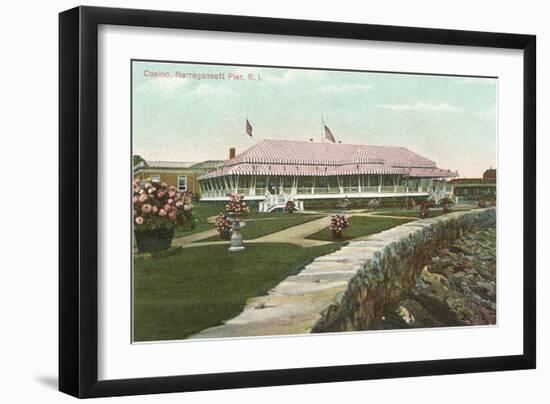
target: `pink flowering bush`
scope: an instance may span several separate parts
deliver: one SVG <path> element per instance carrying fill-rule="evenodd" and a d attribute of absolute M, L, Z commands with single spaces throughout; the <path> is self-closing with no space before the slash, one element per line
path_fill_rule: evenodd
<path fill-rule="evenodd" d="M 158 238 L 171 240 L 173 236 L 175 225 L 192 225 L 192 197 L 190 193 L 183 193 L 178 191 L 175 186 L 168 186 L 163 183 L 147 183 L 142 186 L 136 181 L 133 182 L 133 208 L 134 230 L 139 251 L 150 249 L 147 247 L 143 247 L 143 240 Z"/>
<path fill-rule="evenodd" d="M 228 197 L 230 198 L 229 202 L 225 205 L 225 208 L 226 212 L 231 213 L 235 213 L 239 214 L 243 213 L 247 213 L 249 212 L 249 208 L 244 200 L 244 196 L 242 195 L 236 194 L 232 194 Z"/>
<path fill-rule="evenodd" d="M 337 238 L 341 237 L 341 235 L 342 231 L 350 225 L 350 222 L 348 218 L 344 215 L 338 214 L 332 215 L 331 222 L 329 227 L 332 231 L 333 235 L 333 237 Z"/>
<path fill-rule="evenodd" d="M 222 239 L 228 239 L 229 237 L 230 224 L 228 219 L 226 215 L 222 212 L 217 215 L 215 221 L 215 226 Z"/>

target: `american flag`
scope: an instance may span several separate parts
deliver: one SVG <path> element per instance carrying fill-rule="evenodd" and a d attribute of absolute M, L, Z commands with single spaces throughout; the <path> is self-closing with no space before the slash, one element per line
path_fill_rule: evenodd
<path fill-rule="evenodd" d="M 325 125 L 324 126 L 325 135 L 324 133 L 324 139 L 329 141 L 333 143 L 336 143 L 335 137 L 333 135 L 330 129 Z"/>
<path fill-rule="evenodd" d="M 246 124 L 245 129 L 247 134 L 251 137 L 252 137 L 252 130 L 253 130 L 252 126 L 248 120 L 247 118 L 246 120 Z"/>

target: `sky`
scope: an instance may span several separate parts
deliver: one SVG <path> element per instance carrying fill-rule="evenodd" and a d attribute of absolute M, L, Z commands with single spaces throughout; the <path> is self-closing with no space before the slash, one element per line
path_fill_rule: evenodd
<path fill-rule="evenodd" d="M 166 63 L 133 61 L 133 152 L 149 160 L 181 161 L 196 162 L 215 159 L 228 159 L 229 147 L 235 147 L 238 154 L 263 139 L 322 140 L 324 121 L 338 141 L 343 143 L 399 146 L 405 147 L 436 162 L 438 167 L 458 171 L 460 177 L 480 177 L 487 168 L 496 168 L 497 112 L 497 79 L 464 77 L 367 72 L 359 72 L 181 63 Z M 253 128 L 253 138 L 245 133 L 245 124 L 247 117 Z"/>

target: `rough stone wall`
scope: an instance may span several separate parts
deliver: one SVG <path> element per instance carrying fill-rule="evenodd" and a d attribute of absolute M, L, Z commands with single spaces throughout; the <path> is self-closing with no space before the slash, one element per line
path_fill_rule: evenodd
<path fill-rule="evenodd" d="M 364 257 L 356 274 L 350 279 L 346 290 L 338 294 L 330 305 L 323 310 L 311 332 L 328 332 L 362 330 L 369 329 L 373 322 L 405 296 L 414 285 L 423 268 L 440 249 L 445 248 L 465 233 L 494 225 L 496 221 L 496 209 L 490 208 L 465 212 L 456 212 L 430 219 L 408 223 L 380 233 L 366 241 L 353 242 L 336 253 L 340 258 L 348 257 L 356 263 L 359 257 Z"/>

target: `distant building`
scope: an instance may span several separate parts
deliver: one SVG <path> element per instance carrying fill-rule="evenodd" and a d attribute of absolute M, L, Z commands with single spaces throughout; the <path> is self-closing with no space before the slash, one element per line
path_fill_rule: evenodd
<path fill-rule="evenodd" d="M 454 195 L 458 197 L 462 197 L 466 199 L 477 199 L 481 197 L 492 198 L 496 197 L 496 187 L 497 183 L 496 178 L 496 169 L 491 168 L 484 171 L 482 178 L 464 178 L 454 179 L 450 181 L 454 189 Z"/>
<path fill-rule="evenodd" d="M 179 191 L 188 191 L 194 194 L 198 191 L 198 174 L 191 167 L 197 163 L 191 162 L 157 161 L 150 161 L 149 160 L 138 163 L 134 168 L 134 180 L 138 180 L 142 183 L 147 182 L 158 182 L 176 186 Z"/>
<path fill-rule="evenodd" d="M 496 184 L 496 169 L 494 169 L 490 168 L 483 173 L 483 179 L 487 181 L 493 180 Z"/>
<path fill-rule="evenodd" d="M 289 199 L 295 200 L 353 198 L 422 197 L 436 197 L 436 199 L 452 194 L 452 187 L 447 184 L 448 179 L 456 177 L 458 173 L 436 167 L 436 163 L 403 147 L 397 147 L 285 140 L 263 140 L 236 156 L 235 149 L 230 149 L 229 159 L 221 166 L 199 177 L 202 200 L 225 201 L 229 193 L 241 193 L 248 200 L 264 201 L 260 204 L 260 211 L 270 210 L 274 203 L 282 204 Z"/>

